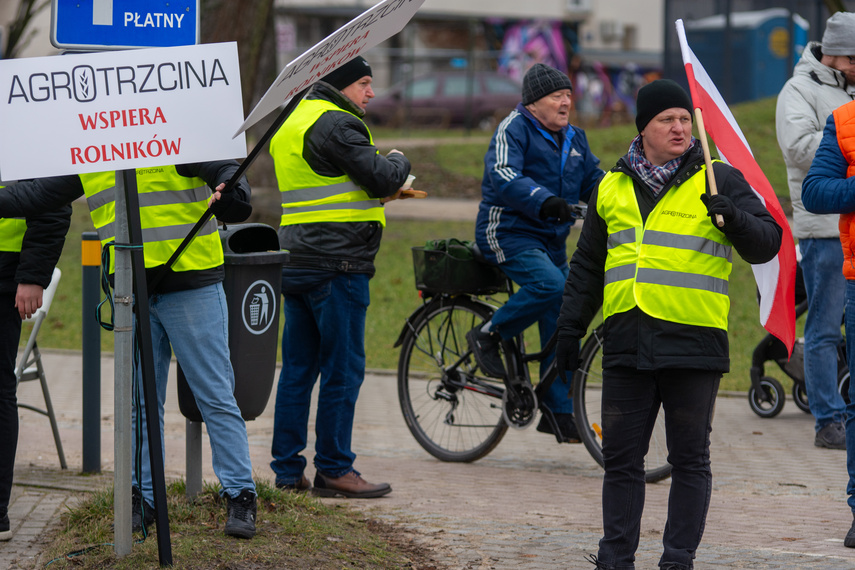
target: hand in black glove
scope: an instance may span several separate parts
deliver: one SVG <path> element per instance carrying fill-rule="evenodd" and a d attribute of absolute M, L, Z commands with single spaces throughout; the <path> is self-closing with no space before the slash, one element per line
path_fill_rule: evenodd
<path fill-rule="evenodd" d="M 543 202 L 539 214 L 540 219 L 557 218 L 559 223 L 567 222 L 572 220 L 572 210 L 569 204 L 562 198 L 556 196 L 552 196 Z"/>
<path fill-rule="evenodd" d="M 725 224 L 732 222 L 736 217 L 738 213 L 738 209 L 729 197 L 721 194 L 709 195 L 705 193 L 700 195 L 700 198 L 707 208 L 708 214 L 712 219 L 713 224 L 717 226 L 715 218 L 716 214 L 721 215 Z"/>
<path fill-rule="evenodd" d="M 236 223 L 246 220 L 252 212 L 252 206 L 250 203 L 237 199 L 235 191 L 221 192 L 223 186 L 221 183 L 214 195 L 210 205 L 211 212 L 222 222 Z"/>
<path fill-rule="evenodd" d="M 574 374 L 579 365 L 580 342 L 577 337 L 559 335 L 557 341 L 555 352 L 555 357 L 558 375 L 565 384 L 569 381 L 567 372 L 569 372 L 569 379 L 572 380 Z"/>

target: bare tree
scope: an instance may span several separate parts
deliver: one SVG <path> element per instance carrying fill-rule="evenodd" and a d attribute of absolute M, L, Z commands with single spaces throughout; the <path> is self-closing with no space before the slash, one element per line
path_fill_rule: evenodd
<path fill-rule="evenodd" d="M 828 9 L 830 16 L 837 12 L 843 12 L 847 11 L 843 0 L 824 0 L 824 3 Z"/>
<path fill-rule="evenodd" d="M 32 38 L 34 30 L 28 30 L 28 26 L 36 15 L 50 5 L 50 0 L 20 0 L 16 16 L 9 25 L 9 33 L 2 53 L 4 57 L 9 59 L 14 58 L 24 49 Z"/>
<path fill-rule="evenodd" d="M 238 43 L 244 110 L 247 113 L 253 100 L 257 78 L 259 74 L 265 40 L 272 31 L 273 7 L 274 0 L 202 0 L 200 11 L 202 43 L 233 41 Z"/>

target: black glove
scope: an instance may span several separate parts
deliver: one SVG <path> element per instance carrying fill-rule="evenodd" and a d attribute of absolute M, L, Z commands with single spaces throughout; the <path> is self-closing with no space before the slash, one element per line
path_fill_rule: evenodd
<path fill-rule="evenodd" d="M 734 220 L 738 214 L 738 209 L 729 197 L 721 194 L 711 196 L 705 193 L 699 196 L 707 208 L 708 214 L 712 219 L 713 224 L 717 226 L 715 218 L 715 215 L 721 215 L 725 224 L 728 224 Z"/>
<path fill-rule="evenodd" d="M 566 384 L 568 380 L 567 372 L 570 372 L 569 379 L 572 380 L 574 374 L 579 365 L 580 341 L 578 338 L 559 334 L 557 341 L 555 352 L 555 358 L 558 374 L 562 381 Z"/>
<path fill-rule="evenodd" d="M 572 210 L 569 204 L 562 198 L 556 196 L 552 196 L 543 202 L 539 214 L 540 219 L 557 218 L 560 223 L 566 222 L 572 220 Z"/>
<path fill-rule="evenodd" d="M 247 219 L 252 212 L 252 206 L 250 203 L 237 199 L 236 194 L 233 190 L 228 192 L 221 192 L 220 199 L 214 202 L 210 207 L 212 213 L 222 222 L 235 223 L 241 222 Z"/>

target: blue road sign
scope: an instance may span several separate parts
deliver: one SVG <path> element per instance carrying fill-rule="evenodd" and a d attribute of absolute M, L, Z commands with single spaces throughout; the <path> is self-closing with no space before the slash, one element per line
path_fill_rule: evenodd
<path fill-rule="evenodd" d="M 51 44 L 61 49 L 98 50 L 122 48 L 165 47 L 199 44 L 199 0 L 52 0 Z"/>

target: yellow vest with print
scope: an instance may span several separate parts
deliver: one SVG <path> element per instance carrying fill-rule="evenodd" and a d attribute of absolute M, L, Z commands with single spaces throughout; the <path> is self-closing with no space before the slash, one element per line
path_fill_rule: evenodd
<path fill-rule="evenodd" d="M 211 190 L 202 178 L 180 176 L 174 166 L 139 168 L 136 172 L 140 210 L 140 218 L 144 246 L 145 268 L 154 268 L 164 264 L 207 209 Z M 92 220 L 103 246 L 115 238 L 115 171 L 80 175 Z M 198 233 L 171 268 L 175 272 L 211 269 L 223 265 L 224 257 L 216 222 L 213 217 Z M 109 273 L 115 272 L 114 257 L 111 255 Z"/>
<path fill-rule="evenodd" d="M 649 316 L 676 323 L 726 329 L 729 308 L 728 281 L 732 266 L 732 249 L 730 241 L 711 223 L 706 207 L 699 198 L 705 191 L 705 167 L 679 187 L 673 187 L 660 199 L 643 224 L 632 180 L 628 175 L 611 172 L 605 176 L 599 187 L 596 212 L 608 225 L 608 238 L 603 309 L 604 318 L 638 307 Z"/>
<path fill-rule="evenodd" d="M 21 252 L 23 239 L 27 228 L 26 222 L 24 218 L 0 218 L 0 251 L 17 253 Z M 5 186 L 0 185 L 0 189 L 5 188 Z"/>
<path fill-rule="evenodd" d="M 379 199 L 372 197 L 346 175 L 335 177 L 322 176 L 313 171 L 303 157 L 305 133 L 326 111 L 344 111 L 332 102 L 319 99 L 308 100 L 304 99 L 272 138 L 270 144 L 270 153 L 273 158 L 282 201 L 281 226 L 321 222 L 378 222 L 385 226 L 385 213 Z M 369 132 L 370 143 L 374 143 Z"/>

